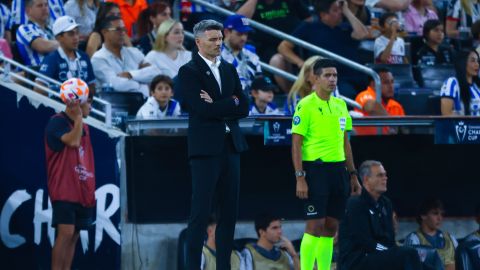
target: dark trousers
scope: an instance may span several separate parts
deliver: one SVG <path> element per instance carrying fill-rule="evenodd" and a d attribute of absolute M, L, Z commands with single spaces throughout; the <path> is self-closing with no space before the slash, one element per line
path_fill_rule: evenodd
<path fill-rule="evenodd" d="M 392 270 L 422 270 L 422 265 L 418 253 L 415 249 L 407 247 L 395 247 L 384 251 L 371 253 L 364 257 L 357 266 L 354 270 L 383 270 L 387 269 Z"/>
<path fill-rule="evenodd" d="M 230 258 L 233 245 L 233 240 L 238 209 L 238 204 L 240 177 L 240 156 L 234 149 L 231 137 L 227 134 L 222 154 L 215 156 L 204 156 L 191 158 L 190 161 L 192 176 L 192 191 L 191 212 L 188 224 L 187 235 L 187 269 L 192 270 L 200 270 L 202 248 L 205 238 L 207 225 L 209 216 L 212 212 L 212 205 L 215 209 L 217 218 L 216 237 L 216 265 L 218 270 L 230 270 Z"/>

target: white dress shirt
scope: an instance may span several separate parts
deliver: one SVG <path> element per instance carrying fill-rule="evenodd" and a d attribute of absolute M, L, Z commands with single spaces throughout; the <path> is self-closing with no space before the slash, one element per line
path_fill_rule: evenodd
<path fill-rule="evenodd" d="M 219 67 L 221 63 L 221 58 L 217 56 L 215 62 L 213 62 L 204 57 L 199 53 L 198 53 L 202 59 L 206 62 L 213 74 L 219 86 L 220 92 L 222 92 L 221 83 L 221 78 L 219 70 Z"/>
<path fill-rule="evenodd" d="M 122 47 L 120 54 L 121 54 L 121 59 L 116 56 L 103 45 L 101 49 L 94 54 L 91 60 L 98 85 L 101 86 L 106 83 L 110 83 L 115 91 L 126 92 L 141 92 L 145 97 L 149 97 L 149 90 L 148 85 L 156 75 L 160 74 L 159 70 L 154 65 L 139 69 L 140 64 L 144 61 L 144 56 L 137 48 L 131 47 Z M 123 72 L 129 72 L 133 78 L 131 79 L 120 77 L 116 75 Z"/>

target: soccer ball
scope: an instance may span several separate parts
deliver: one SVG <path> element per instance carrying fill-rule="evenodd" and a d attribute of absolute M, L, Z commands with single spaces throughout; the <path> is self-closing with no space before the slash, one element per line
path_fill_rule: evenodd
<path fill-rule="evenodd" d="M 67 102 L 79 100 L 81 104 L 82 103 L 85 103 L 88 99 L 89 93 L 89 89 L 87 83 L 86 83 L 82 80 L 78 78 L 71 78 L 61 84 L 60 91 L 60 97 L 64 103 L 69 103 Z"/>

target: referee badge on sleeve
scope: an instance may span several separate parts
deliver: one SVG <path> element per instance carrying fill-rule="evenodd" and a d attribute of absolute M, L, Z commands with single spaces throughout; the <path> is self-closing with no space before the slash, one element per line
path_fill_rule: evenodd
<path fill-rule="evenodd" d="M 344 117 L 340 117 L 339 120 L 340 128 L 343 132 L 345 130 L 346 124 L 346 118 Z"/>
<path fill-rule="evenodd" d="M 293 123 L 295 126 L 299 124 L 300 124 L 301 120 L 299 116 L 295 116 L 293 119 Z"/>

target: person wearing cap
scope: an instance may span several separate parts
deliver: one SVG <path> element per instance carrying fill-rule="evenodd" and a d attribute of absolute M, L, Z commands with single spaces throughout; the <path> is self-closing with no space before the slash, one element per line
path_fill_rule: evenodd
<path fill-rule="evenodd" d="M 53 34 L 60 45 L 58 49 L 47 55 L 43 60 L 40 67 L 40 73 L 57 81 L 63 82 L 71 78 L 79 78 L 86 82 L 91 90 L 95 88 L 95 76 L 91 62 L 87 54 L 79 50 L 78 47 L 80 39 L 79 32 L 79 26 L 73 18 L 69 16 L 62 16 L 55 21 L 53 25 Z M 50 83 L 46 80 L 38 76 L 35 81 L 49 88 L 58 90 L 58 86 Z M 35 90 L 39 92 L 44 92 L 37 88 Z"/>
<path fill-rule="evenodd" d="M 54 38 L 54 35 L 48 24 L 49 15 L 48 4 L 47 0 L 26 0 L 25 2 L 26 12 L 29 19 L 27 23 L 20 26 L 17 30 L 16 37 L 18 49 L 24 61 L 24 64 L 28 66 L 39 66 L 46 55 L 58 48 L 59 44 Z"/>
<path fill-rule="evenodd" d="M 298 102 L 292 121 L 292 159 L 295 172 L 297 197 L 304 201 L 304 217 L 306 221 L 305 232 L 302 239 L 300 248 L 302 269 L 312 269 L 315 261 L 319 270 L 330 269 L 333 252 L 334 237 L 338 229 L 339 221 L 344 217 L 346 201 L 349 195 L 357 195 L 362 190 L 358 180 L 348 134 L 352 129 L 352 122 L 345 101 L 332 95 L 337 85 L 337 63 L 329 59 L 320 59 L 313 65 L 313 92 Z"/>
<path fill-rule="evenodd" d="M 145 62 L 145 57 L 138 48 L 125 46 L 126 36 L 126 30 L 124 22 L 120 17 L 114 16 L 110 16 L 105 18 L 101 27 L 101 33 L 104 39 L 104 42 L 101 49 L 94 53 L 91 60 L 98 85 L 111 85 L 114 91 L 125 92 L 139 92 L 143 94 L 145 98 L 149 96 L 149 89 L 148 85 L 156 75 L 161 74 L 160 70 L 155 66 L 150 65 Z"/>
<path fill-rule="evenodd" d="M 274 97 L 274 91 L 278 88 L 272 83 L 271 79 L 265 76 L 260 76 L 255 78 L 252 84 L 251 88 L 252 102 L 250 106 L 249 113 L 250 116 L 255 115 L 280 115 L 282 114 L 277 108 L 276 104 L 272 102 Z"/>
<path fill-rule="evenodd" d="M 52 252 L 51 270 L 71 269 L 80 230 L 89 230 L 94 223 L 96 202 L 95 195 L 96 185 L 94 155 L 90 137 L 89 127 L 83 121 L 90 113 L 94 92 L 92 88 L 88 93 L 83 94 L 87 96 L 84 102 L 72 101 L 67 102 L 65 110 L 51 117 L 46 127 L 44 140 L 48 183 L 48 193 L 52 207 L 52 226 L 56 228 L 56 236 Z"/>
<path fill-rule="evenodd" d="M 248 34 L 252 29 L 249 25 L 248 19 L 244 16 L 240 15 L 230 15 L 224 22 L 224 43 L 222 47 L 221 56 L 224 60 L 234 65 L 239 75 L 243 90 L 247 93 L 250 89 L 252 82 L 255 76 L 261 74 L 262 72 L 260 64 L 260 60 L 253 47 L 246 45 Z"/>
<path fill-rule="evenodd" d="M 255 225 L 255 230 L 258 236 L 258 241 L 255 243 L 247 244 L 242 253 L 245 260 L 245 270 L 251 270 L 275 269 L 277 270 L 299 270 L 300 268 L 299 257 L 292 243 L 282 233 L 282 220 L 281 218 L 270 213 L 262 213 L 256 216 L 254 223 Z"/>

